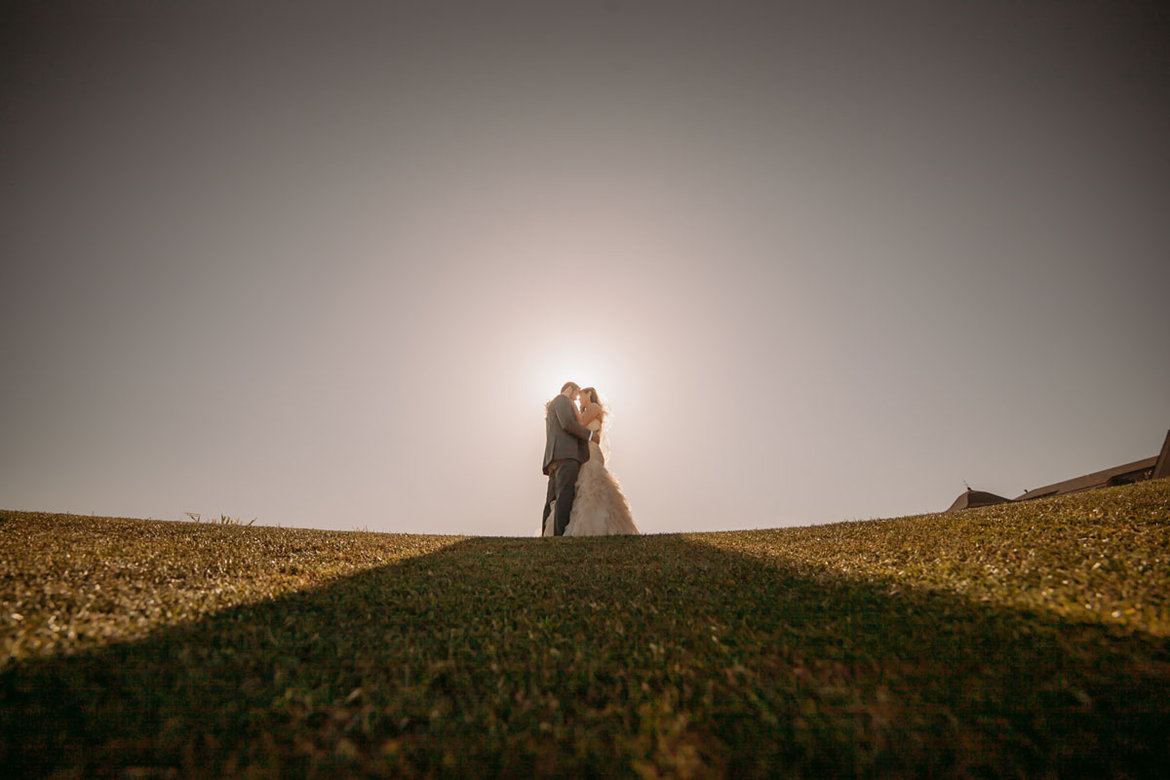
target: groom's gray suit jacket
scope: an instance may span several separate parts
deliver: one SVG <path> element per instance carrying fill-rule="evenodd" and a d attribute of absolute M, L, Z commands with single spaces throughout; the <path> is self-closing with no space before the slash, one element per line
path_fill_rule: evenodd
<path fill-rule="evenodd" d="M 590 458 L 588 444 L 591 434 L 589 429 L 577 422 L 572 403 L 568 397 L 559 393 L 546 407 L 546 446 L 543 462 L 543 473 L 548 475 L 550 463 L 562 459 L 573 459 L 585 464 Z"/>

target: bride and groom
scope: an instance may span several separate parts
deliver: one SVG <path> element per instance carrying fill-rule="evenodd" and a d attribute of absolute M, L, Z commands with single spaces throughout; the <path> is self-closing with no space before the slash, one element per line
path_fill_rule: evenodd
<path fill-rule="evenodd" d="M 594 388 L 581 389 L 575 382 L 566 382 L 559 394 L 546 404 L 546 446 L 543 462 L 543 473 L 549 477 L 548 488 L 543 514 L 543 536 L 582 536 L 638 533 L 627 502 L 615 478 L 606 468 L 600 445 L 606 412 Z"/>

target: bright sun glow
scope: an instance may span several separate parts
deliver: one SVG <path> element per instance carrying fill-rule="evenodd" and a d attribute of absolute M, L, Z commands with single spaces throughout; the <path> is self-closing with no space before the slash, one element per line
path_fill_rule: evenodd
<path fill-rule="evenodd" d="M 583 387 L 590 386 L 596 387 L 603 392 L 610 386 L 603 372 L 583 361 L 575 366 L 566 365 L 557 367 L 550 367 L 539 381 L 540 396 L 542 400 L 547 400 L 557 393 L 565 382 L 572 381 Z"/>
<path fill-rule="evenodd" d="M 583 348 L 576 345 L 568 345 L 562 349 L 564 354 L 559 354 L 550 346 L 537 355 L 532 355 L 524 375 L 530 378 L 524 390 L 524 395 L 542 403 L 555 395 L 566 381 L 573 381 L 584 387 L 593 385 L 606 397 L 621 393 L 617 385 L 620 373 L 616 367 L 614 358 L 597 349 Z"/>

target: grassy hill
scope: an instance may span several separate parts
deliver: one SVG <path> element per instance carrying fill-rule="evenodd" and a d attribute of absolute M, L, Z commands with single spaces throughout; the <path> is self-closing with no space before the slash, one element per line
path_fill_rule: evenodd
<path fill-rule="evenodd" d="M 1157 776 L 1165 763 L 1170 733 L 1170 480 L 1067 497 L 942 515 L 764 531 L 588 539 L 467 538 L 333 532 L 0 512 L 0 773 L 16 776 L 231 777 L 409 776 L 988 776 Z"/>

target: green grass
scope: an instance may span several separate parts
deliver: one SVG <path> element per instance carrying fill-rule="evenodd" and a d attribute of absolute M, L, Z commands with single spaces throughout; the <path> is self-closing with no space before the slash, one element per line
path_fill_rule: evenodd
<path fill-rule="evenodd" d="M 913 776 L 1158 777 L 1170 738 L 1170 480 L 944 515 L 768 531 L 558 540 L 382 535 L 0 512 L 0 774 L 35 777 L 614 776 Z"/>

